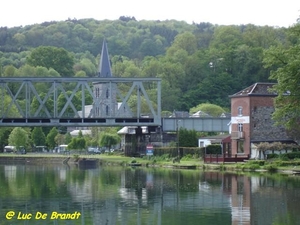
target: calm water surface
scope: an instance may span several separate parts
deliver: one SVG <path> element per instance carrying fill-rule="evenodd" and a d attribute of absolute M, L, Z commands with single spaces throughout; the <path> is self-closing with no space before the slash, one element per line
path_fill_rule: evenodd
<path fill-rule="evenodd" d="M 300 179 L 296 177 L 278 175 L 241 175 L 226 173 L 163 169 L 153 169 L 112 167 L 103 167 L 85 170 L 61 165 L 49 166 L 19 165 L 0 165 L 0 225 L 68 224 L 93 225 L 187 225 L 199 224 L 204 225 L 246 225 L 250 224 L 261 225 L 292 225 L 300 224 Z"/>

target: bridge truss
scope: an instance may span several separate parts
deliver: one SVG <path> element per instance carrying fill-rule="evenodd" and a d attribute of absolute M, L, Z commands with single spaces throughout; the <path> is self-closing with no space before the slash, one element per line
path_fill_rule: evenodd
<path fill-rule="evenodd" d="M 64 126 L 81 127 L 104 126 L 161 126 L 161 80 L 158 78 L 101 78 L 97 77 L 93 78 L 49 78 L 27 77 L 9 78 L 0 77 L 0 96 L 1 100 L 0 111 L 0 127 L 19 126 Z M 93 90 L 95 83 L 103 83 L 116 87 L 116 96 L 118 103 L 118 109 L 111 113 L 109 112 L 105 115 L 95 116 L 95 102 L 99 101 Z M 126 115 L 119 109 L 128 109 Z M 116 107 L 112 105 L 110 108 Z"/>

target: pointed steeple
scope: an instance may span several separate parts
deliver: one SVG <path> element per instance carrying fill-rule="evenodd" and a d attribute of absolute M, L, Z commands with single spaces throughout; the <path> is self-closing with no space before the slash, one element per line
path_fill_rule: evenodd
<path fill-rule="evenodd" d="M 110 61 L 107 46 L 107 44 L 105 40 L 104 39 L 103 43 L 101 55 L 99 67 L 99 72 L 98 76 L 104 78 L 112 77 L 112 75 Z"/>

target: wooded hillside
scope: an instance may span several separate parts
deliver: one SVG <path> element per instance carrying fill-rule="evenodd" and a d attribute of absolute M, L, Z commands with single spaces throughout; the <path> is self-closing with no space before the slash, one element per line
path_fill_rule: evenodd
<path fill-rule="evenodd" d="M 261 27 L 253 25 L 227 26 L 215 25 L 208 23 L 190 24 L 180 21 L 136 21 L 134 17 L 120 17 L 119 20 L 111 21 L 107 20 L 99 21 L 93 19 L 73 20 L 68 20 L 60 22 L 48 22 L 22 27 L 6 28 L 0 27 L 0 76 L 84 76 L 91 77 L 97 74 L 99 60 L 103 39 L 107 41 L 112 64 L 113 76 L 118 77 L 157 77 L 162 78 L 162 110 L 166 111 L 181 110 L 187 111 L 201 103 L 212 103 L 227 108 L 231 105 L 228 96 L 256 82 L 269 82 L 270 70 L 263 67 L 264 50 L 281 45 L 288 46 L 293 44 L 293 40 L 287 36 L 287 28 Z M 71 67 L 72 74 L 61 74 L 61 71 L 71 71 L 66 68 L 55 69 L 42 65 L 32 64 L 32 51 L 42 46 L 49 46 L 56 47 L 53 52 L 62 51 L 70 56 Z M 70 65 L 62 62 L 61 68 Z"/>

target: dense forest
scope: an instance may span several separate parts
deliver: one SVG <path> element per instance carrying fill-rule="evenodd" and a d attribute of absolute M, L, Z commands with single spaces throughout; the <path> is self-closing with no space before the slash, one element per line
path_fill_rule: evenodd
<path fill-rule="evenodd" d="M 263 62 L 265 50 L 272 47 L 293 45 L 295 40 L 287 34 L 288 28 L 278 28 L 266 26 L 256 26 L 251 24 L 226 26 L 208 23 L 190 24 L 180 21 L 171 20 L 165 21 L 138 21 L 133 17 L 122 16 L 117 20 L 112 21 L 108 20 L 98 21 L 93 19 L 69 20 L 57 22 L 48 22 L 20 27 L 9 28 L 5 27 L 0 27 L 0 75 L 9 77 L 14 76 L 69 76 L 92 77 L 97 75 L 99 61 L 103 40 L 107 41 L 109 51 L 112 64 L 112 72 L 115 77 L 157 77 L 162 79 L 162 111 L 180 110 L 185 112 L 202 103 L 210 103 L 218 105 L 230 111 L 230 100 L 228 96 L 256 82 L 275 82 L 269 79 L 271 67 L 265 68 Z M 35 60 L 46 51 L 66 57 L 55 65 L 44 64 Z"/>

